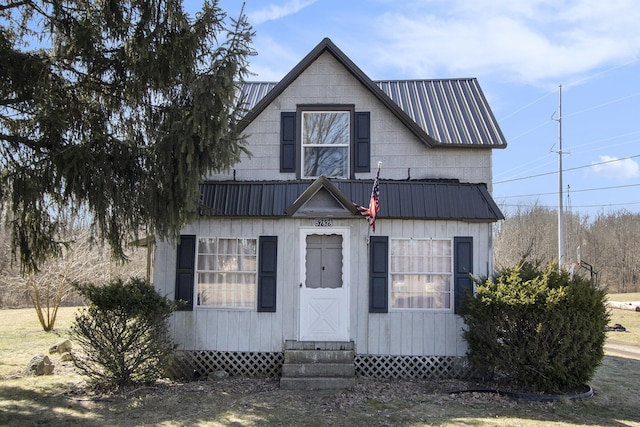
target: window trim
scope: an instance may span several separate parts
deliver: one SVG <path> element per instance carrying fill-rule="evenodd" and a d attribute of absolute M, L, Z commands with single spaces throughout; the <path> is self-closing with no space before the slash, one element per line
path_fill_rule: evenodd
<path fill-rule="evenodd" d="M 196 241 L 194 271 L 194 308 L 210 310 L 237 311 L 256 311 L 258 307 L 258 292 L 259 266 L 260 256 L 259 237 L 221 236 L 197 236 Z M 241 240 L 254 240 L 256 249 L 255 258 L 256 268 L 254 272 L 254 296 L 252 300 L 251 306 L 241 307 L 230 307 L 218 305 L 201 305 L 199 301 L 199 294 L 198 281 L 200 273 L 217 273 L 220 271 L 214 270 L 203 270 L 199 268 L 198 263 L 200 255 L 199 243 L 201 239 L 210 239 L 215 237 L 216 241 L 228 239 Z M 230 273 L 243 274 L 252 274 L 252 272 L 245 270 L 237 270 Z"/>
<path fill-rule="evenodd" d="M 355 120 L 355 104 L 298 104 L 296 108 L 296 150 L 298 154 L 296 157 L 296 175 L 297 179 L 315 179 L 318 177 L 303 177 L 303 162 L 302 160 L 304 155 L 302 141 L 303 124 L 302 117 L 304 112 L 341 112 L 339 111 L 349 112 L 349 145 L 347 149 L 348 156 L 347 167 L 347 172 L 345 177 L 329 177 L 333 179 L 355 179 L 355 144 L 356 137 L 355 130 L 356 125 Z"/>
<path fill-rule="evenodd" d="M 416 238 L 410 237 L 389 237 L 388 260 L 388 302 L 389 312 L 393 311 L 400 312 L 429 312 L 433 313 L 438 312 L 453 313 L 455 305 L 455 290 L 454 271 L 455 265 L 454 261 L 455 251 L 453 238 L 445 238 L 423 237 Z M 394 289 L 393 288 L 393 274 L 430 275 L 449 275 L 449 308 L 430 308 L 394 307 L 393 302 Z M 434 271 L 428 272 L 424 271 L 418 273 L 394 272 L 392 268 L 392 251 L 393 243 L 400 240 L 411 241 L 450 241 L 450 272 L 440 272 Z"/>

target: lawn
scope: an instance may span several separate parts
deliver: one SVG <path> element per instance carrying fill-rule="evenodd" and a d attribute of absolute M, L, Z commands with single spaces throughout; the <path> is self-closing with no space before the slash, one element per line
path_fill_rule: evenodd
<path fill-rule="evenodd" d="M 611 309 L 611 319 L 610 324 L 620 324 L 626 328 L 626 332 L 608 332 L 608 338 L 609 342 L 621 343 L 620 342 L 638 345 L 640 346 L 640 313 L 629 310 L 615 309 Z M 630 302 L 635 301 L 640 301 L 640 293 L 629 293 L 627 294 L 611 294 L 607 296 L 610 301 Z"/>
<path fill-rule="evenodd" d="M 180 426 L 184 425 L 217 426 L 299 425 L 322 426 L 342 425 L 357 426 L 376 426 L 380 425 L 409 426 L 435 425 L 458 426 L 640 426 L 639 402 L 640 360 L 608 354 L 590 383 L 595 393 L 593 398 L 581 401 L 531 402 L 518 401 L 492 394 L 472 394 L 450 395 L 448 391 L 475 385 L 454 381 L 402 381 L 359 379 L 355 390 L 323 393 L 279 390 L 277 380 L 230 378 L 213 382 L 208 381 L 183 384 L 164 381 L 154 387 L 140 388 L 116 395 L 102 396 L 94 395 L 85 389 L 83 379 L 75 373 L 72 365 L 63 363 L 54 355 L 50 356 L 56 367 L 53 375 L 45 377 L 25 377 L 19 372 L 34 354 L 47 352 L 49 347 L 67 336 L 76 309 L 66 307 L 61 311 L 55 332 L 42 332 L 32 309 L 0 310 L 0 425 L 31 426 L 77 425 L 88 426 Z M 614 310 L 612 321 L 626 326 L 629 332 L 617 334 L 638 338 L 640 313 Z"/>

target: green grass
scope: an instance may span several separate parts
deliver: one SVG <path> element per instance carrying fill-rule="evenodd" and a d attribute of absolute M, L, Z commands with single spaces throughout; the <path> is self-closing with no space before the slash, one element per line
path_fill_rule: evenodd
<path fill-rule="evenodd" d="M 361 426 L 421 426 L 432 425 L 455 426 L 640 426 L 639 401 L 640 361 L 633 358 L 607 355 L 590 383 L 595 391 L 595 397 L 582 401 L 563 401 L 547 403 L 523 402 L 493 395 L 448 395 L 453 383 L 433 381 L 411 382 L 373 380 L 359 383 L 356 390 L 336 393 L 298 392 L 280 390 L 274 380 L 249 380 L 239 383 L 235 379 L 187 384 L 161 384 L 156 387 L 141 388 L 117 395 L 97 396 L 83 388 L 83 382 L 71 366 L 62 364 L 52 355 L 56 368 L 54 375 L 45 377 L 23 377 L 19 373 L 33 354 L 47 353 L 49 347 L 67 335 L 76 309 L 63 308 L 53 333 L 43 332 L 33 310 L 0 310 L 0 425 L 35 426 L 79 425 L 86 426 L 225 426 L 300 425 L 321 426 L 338 425 Z"/>
<path fill-rule="evenodd" d="M 611 301 L 629 302 L 640 301 L 640 293 L 618 293 L 616 294 L 608 294 L 608 299 Z"/>
<path fill-rule="evenodd" d="M 6 375 L 24 368 L 31 357 L 37 354 L 48 354 L 48 349 L 53 345 L 69 336 L 69 328 L 78 309 L 74 308 L 61 308 L 58 313 L 54 330 L 50 332 L 44 332 L 38 320 L 35 309 L 0 309 L 0 375 Z"/>

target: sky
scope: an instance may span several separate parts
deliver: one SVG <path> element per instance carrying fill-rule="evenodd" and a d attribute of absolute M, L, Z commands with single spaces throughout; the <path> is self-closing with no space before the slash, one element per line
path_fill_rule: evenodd
<path fill-rule="evenodd" d="M 558 169 L 562 157 L 562 208 L 592 219 L 599 215 L 626 211 L 640 214 L 640 24 L 640 3 L 636 0 L 404 0 L 245 0 L 244 10 L 256 34 L 252 43 L 258 55 L 250 58 L 251 81 L 278 81 L 325 37 L 329 37 L 372 80 L 401 79 L 477 78 L 507 141 L 507 148 L 493 150 L 493 196 L 506 214 L 536 205 L 557 209 L 559 202 Z M 220 0 L 219 4 L 230 17 L 237 17 L 243 4 L 241 0 Z M 187 10 L 195 10 L 201 6 L 201 0 L 185 0 Z"/>

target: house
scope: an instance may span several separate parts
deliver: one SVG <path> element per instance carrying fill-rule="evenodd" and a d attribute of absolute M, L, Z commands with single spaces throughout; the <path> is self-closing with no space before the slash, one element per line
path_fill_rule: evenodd
<path fill-rule="evenodd" d="M 223 369 L 233 375 L 281 375 L 287 348 L 349 348 L 356 374 L 377 377 L 451 377 L 462 372 L 467 347 L 461 336 L 463 321 L 459 314 L 463 294 L 474 287 L 468 273 L 484 277 L 492 272 L 492 224 L 504 217 L 491 197 L 492 150 L 507 145 L 476 79 L 372 81 L 330 39 L 324 39 L 278 83 L 247 83 L 242 87 L 248 108 L 243 124 L 251 156 L 245 156 L 228 172 L 209 176 L 202 184 L 202 216 L 184 228 L 178 242 L 159 242 L 155 250 L 154 285 L 161 294 L 189 302 L 184 310 L 175 313 L 171 320 L 172 335 L 182 353 L 186 369 L 201 372 Z M 353 203 L 368 206 L 379 161 L 382 165 L 378 184 L 380 206 L 374 230 Z"/>

